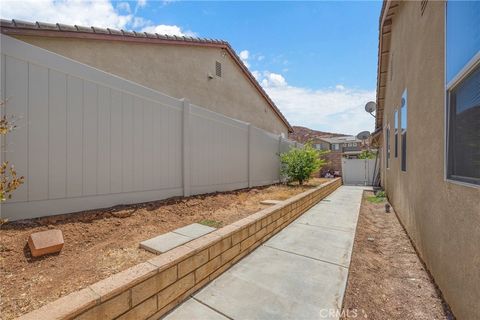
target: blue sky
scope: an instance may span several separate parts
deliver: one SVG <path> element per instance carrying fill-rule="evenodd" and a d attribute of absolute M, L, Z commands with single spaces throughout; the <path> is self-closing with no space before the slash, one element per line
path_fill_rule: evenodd
<path fill-rule="evenodd" d="M 138 11 L 144 17 L 162 24 L 177 25 L 202 37 L 220 38 L 229 41 L 237 52 L 247 49 L 252 55 L 265 57 L 260 61 L 253 59 L 250 64 L 253 69 L 267 69 L 271 71 L 288 75 L 289 83 L 296 86 L 317 88 L 334 86 L 340 83 L 346 86 L 370 89 L 375 89 L 378 33 L 378 18 L 382 2 L 272 2 L 175 2 L 164 5 L 160 2 L 149 3 Z"/>
<path fill-rule="evenodd" d="M 381 1 L 257 2 L 231 2 L 133 1 L 26 0 L 4 2 L 0 13 L 3 18 L 15 18 L 27 20 L 89 25 L 222 39 L 230 43 L 290 122 L 294 125 L 302 125 L 320 130 L 356 134 L 361 130 L 373 130 L 373 118 L 363 111 L 364 103 L 375 98 L 378 38 L 378 24 Z"/>

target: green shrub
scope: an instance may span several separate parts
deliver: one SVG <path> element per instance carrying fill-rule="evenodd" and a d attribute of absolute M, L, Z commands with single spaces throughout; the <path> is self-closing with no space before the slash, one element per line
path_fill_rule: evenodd
<path fill-rule="evenodd" d="M 372 151 L 368 150 L 364 150 L 359 154 L 358 159 L 374 159 L 376 155 L 376 153 Z"/>
<path fill-rule="evenodd" d="M 381 190 L 379 191 L 377 191 L 375 195 L 367 197 L 367 199 L 369 202 L 376 203 L 381 203 L 385 201 L 386 199 L 386 195 L 385 191 Z"/>
<path fill-rule="evenodd" d="M 370 202 L 375 203 L 381 203 L 386 199 L 382 197 L 373 196 L 369 196 L 368 198 L 367 196 L 367 200 Z"/>
<path fill-rule="evenodd" d="M 385 198 L 386 196 L 386 195 L 385 191 L 381 190 L 379 191 L 377 191 L 376 195 L 377 197 L 381 197 Z"/>
<path fill-rule="evenodd" d="M 310 178 L 313 173 L 319 170 L 322 166 L 326 164 L 326 160 L 320 157 L 329 151 L 319 151 L 313 148 L 309 142 L 302 147 L 289 149 L 289 151 L 280 155 L 282 176 L 287 179 L 288 182 L 297 181 L 301 185 Z"/>

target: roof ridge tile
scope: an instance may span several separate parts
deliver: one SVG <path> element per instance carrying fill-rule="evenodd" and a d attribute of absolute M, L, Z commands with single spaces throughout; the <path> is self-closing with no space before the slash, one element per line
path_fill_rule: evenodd
<path fill-rule="evenodd" d="M 36 23 L 38 28 L 40 29 L 55 30 L 59 30 L 58 28 L 58 24 L 55 24 L 43 22 L 39 22 L 37 21 Z"/>
<path fill-rule="evenodd" d="M 78 31 L 76 27 L 72 25 L 57 23 L 58 30 L 63 31 L 71 31 L 75 32 Z"/>

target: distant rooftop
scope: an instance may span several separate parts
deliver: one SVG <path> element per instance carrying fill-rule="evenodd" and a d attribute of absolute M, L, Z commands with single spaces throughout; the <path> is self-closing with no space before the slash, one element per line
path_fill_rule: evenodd
<path fill-rule="evenodd" d="M 333 143 L 340 143 L 363 142 L 354 136 L 340 136 L 342 137 L 337 137 L 325 138 L 321 137 L 320 139 L 321 139 L 332 144 Z"/>

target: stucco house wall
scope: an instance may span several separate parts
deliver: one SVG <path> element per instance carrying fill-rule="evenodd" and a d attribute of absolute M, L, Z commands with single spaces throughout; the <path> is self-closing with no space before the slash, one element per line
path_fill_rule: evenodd
<path fill-rule="evenodd" d="M 188 98 L 192 103 L 236 119 L 251 123 L 258 127 L 276 134 L 288 134 L 288 127 L 275 113 L 267 101 L 252 84 L 240 68 L 223 48 L 150 43 L 144 43 L 59 37 L 32 36 L 18 35 L 16 38 L 45 49 L 135 82 L 156 90 L 176 98 Z M 222 64 L 222 77 L 215 76 L 216 60 Z M 213 79 L 208 79 L 208 74 L 213 75 Z"/>
<path fill-rule="evenodd" d="M 462 185 L 446 181 L 444 177 L 445 159 L 445 95 L 444 70 L 445 2 L 429 1 L 422 15 L 420 2 L 407 1 L 399 2 L 392 19 L 390 42 L 390 51 L 388 56 L 380 54 L 382 58 L 378 66 L 388 66 L 388 72 L 378 76 L 387 77 L 385 91 L 385 102 L 378 101 L 383 107 L 383 127 L 390 125 L 390 142 L 391 148 L 390 165 L 387 169 L 383 160 L 382 173 L 382 183 L 395 210 L 421 256 L 457 318 L 462 319 L 480 319 L 480 309 L 478 305 L 480 298 L 480 188 Z M 396 159 L 394 152 L 394 111 L 399 108 L 404 89 L 408 90 L 407 165 L 406 172 L 401 170 L 401 151 L 399 138 L 399 153 Z"/>

